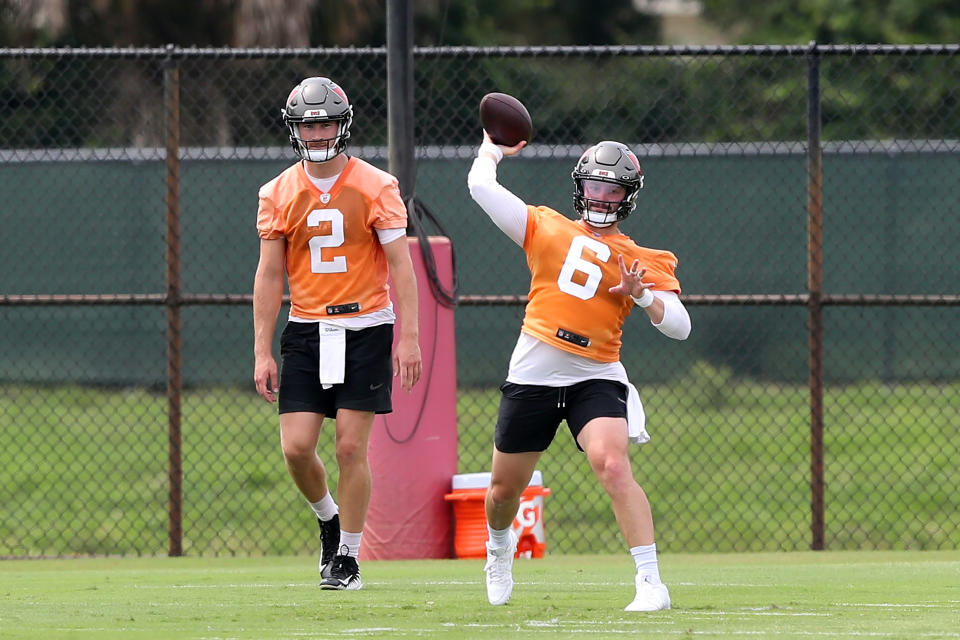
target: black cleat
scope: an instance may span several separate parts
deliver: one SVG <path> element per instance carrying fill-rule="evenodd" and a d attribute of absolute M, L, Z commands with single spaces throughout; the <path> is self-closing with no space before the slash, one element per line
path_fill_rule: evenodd
<path fill-rule="evenodd" d="M 335 514 L 329 521 L 323 521 L 318 518 L 318 522 L 321 534 L 321 554 L 319 562 L 319 570 L 321 578 L 325 578 L 329 577 L 333 561 L 339 544 L 340 530 L 339 514 Z"/>
<path fill-rule="evenodd" d="M 362 588 L 362 584 L 359 567 L 356 559 L 350 556 L 342 555 L 337 555 L 333 560 L 330 576 L 323 579 L 320 584 L 321 588 L 327 590 L 358 590 Z"/>

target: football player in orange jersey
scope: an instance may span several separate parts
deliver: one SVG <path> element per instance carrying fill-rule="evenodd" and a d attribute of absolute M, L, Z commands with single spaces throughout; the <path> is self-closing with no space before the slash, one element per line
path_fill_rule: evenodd
<path fill-rule="evenodd" d="M 294 150 L 301 160 L 260 188 L 257 227 L 260 240 L 260 257 L 254 282 L 255 380 L 257 392 L 270 404 L 278 400 L 282 451 L 288 471 L 318 518 L 321 533 L 320 584 L 323 589 L 360 589 L 362 585 L 357 559 L 371 491 L 371 476 L 367 456 L 369 437 L 375 414 L 391 412 L 392 376 L 400 375 L 401 388 L 409 391 L 421 376 L 416 281 L 406 239 L 407 214 L 395 177 L 345 152 L 354 111 L 341 87 L 325 77 L 310 77 L 298 84 L 289 95 L 282 113 Z M 324 417 L 335 418 L 337 463 L 340 470 L 336 502 L 330 493 L 325 468 L 316 451 Z M 282 368 L 279 372 L 271 350 L 273 337 L 287 277 L 291 303 L 288 321 L 281 337 Z M 401 329 L 395 352 L 392 347 L 395 312 L 388 294 L 388 276 L 393 279 Z"/>
<path fill-rule="evenodd" d="M 512 567 L 517 541 L 511 527 L 522 496 L 538 461 L 564 419 L 579 449 L 584 451 L 594 473 L 610 497 L 617 522 L 634 559 L 636 595 L 626 611 L 652 611 L 670 608 L 669 594 L 659 575 L 651 509 L 646 495 L 633 476 L 627 443 L 648 441 L 641 402 L 620 361 L 621 327 L 634 305 L 640 307 L 655 327 L 671 338 L 683 340 L 690 334 L 690 318 L 679 298 L 680 285 L 674 274 L 678 259 L 670 252 L 638 246 L 617 227 L 633 210 L 644 181 L 641 165 L 630 149 L 619 142 L 603 141 L 585 150 L 573 169 L 575 221 L 545 206 L 529 206 L 497 182 L 498 161 L 523 149 L 525 141 L 511 147 L 494 145 L 486 132 L 467 179 L 471 195 L 499 228 L 525 252 L 532 278 L 521 333 L 510 361 L 496 425 L 491 479 L 485 502 L 488 531 L 486 574 L 487 598 L 492 605 L 506 604 L 513 589 Z"/>

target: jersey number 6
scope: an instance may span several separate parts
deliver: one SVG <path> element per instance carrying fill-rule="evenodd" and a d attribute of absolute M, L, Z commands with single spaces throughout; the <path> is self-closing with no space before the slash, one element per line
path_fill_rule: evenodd
<path fill-rule="evenodd" d="M 611 251 L 608 246 L 600 242 L 584 236 L 577 236 L 572 241 L 558 278 L 557 283 L 560 290 L 568 294 L 584 300 L 592 298 L 596 293 L 603 276 L 600 266 L 594 262 L 589 261 L 583 257 L 583 250 L 588 249 L 593 252 L 599 261 L 606 262 L 610 259 Z M 573 281 L 574 272 L 581 272 L 586 275 L 586 281 L 581 284 Z"/>

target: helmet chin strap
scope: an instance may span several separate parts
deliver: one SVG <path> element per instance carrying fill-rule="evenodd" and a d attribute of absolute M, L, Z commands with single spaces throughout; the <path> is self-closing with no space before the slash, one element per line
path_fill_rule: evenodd
<path fill-rule="evenodd" d="M 325 149 L 309 149 L 306 144 L 301 143 L 302 156 L 306 160 L 313 162 L 325 162 L 334 158 L 342 152 L 337 150 L 336 147 L 329 147 Z"/>
<path fill-rule="evenodd" d="M 611 226 L 616 220 L 616 214 L 593 212 L 588 210 L 583 213 L 582 218 L 594 227 L 603 228 Z M 598 216 L 603 217 L 601 221 L 594 220 L 592 216 Z M 608 216 L 613 216 L 614 220 L 608 220 Z"/>

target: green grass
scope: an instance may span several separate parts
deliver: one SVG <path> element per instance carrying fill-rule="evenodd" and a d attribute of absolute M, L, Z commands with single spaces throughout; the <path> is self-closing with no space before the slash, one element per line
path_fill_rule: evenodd
<path fill-rule="evenodd" d="M 0 556 L 75 555 L 164 555 L 167 551 L 167 398 L 143 389 L 101 389 L 89 387 L 0 385 Z M 804 550 L 810 547 L 809 399 L 804 388 L 733 379 L 727 372 L 702 365 L 677 385 L 642 388 L 653 442 L 633 449 L 634 472 L 650 497 L 656 521 L 658 546 L 664 550 L 706 552 Z M 915 550 L 960 549 L 960 464 L 960 384 L 865 384 L 828 388 L 825 403 L 826 546 L 832 550 Z M 183 544 L 186 555 L 280 555 L 312 552 L 316 530 L 281 461 L 276 411 L 247 389 L 202 388 L 187 390 L 183 397 Z M 538 465 L 552 494 L 544 503 L 549 550 L 562 553 L 619 552 L 623 547 L 606 498 L 562 425 L 557 440 Z M 498 399 L 497 390 L 459 390 L 459 471 L 488 471 Z M 323 432 L 320 447 L 335 486 L 337 475 L 331 456 L 333 429 Z"/>
<path fill-rule="evenodd" d="M 960 552 L 819 552 L 700 555 L 664 554 L 660 569 L 671 590 L 673 609 L 649 614 L 627 614 L 622 609 L 633 596 L 631 561 L 625 556 L 556 556 L 515 562 L 515 593 L 506 607 L 491 607 L 485 602 L 481 560 L 382 561 L 361 563 L 366 587 L 358 592 L 328 592 L 318 589 L 314 557 L 85 559 L 7 561 L 0 563 L 0 636 L 9 640 L 33 638 L 146 638 L 260 639 L 425 638 L 490 639 L 535 637 L 574 638 L 672 637 L 677 638 L 884 638 L 923 639 L 960 637 Z"/>

